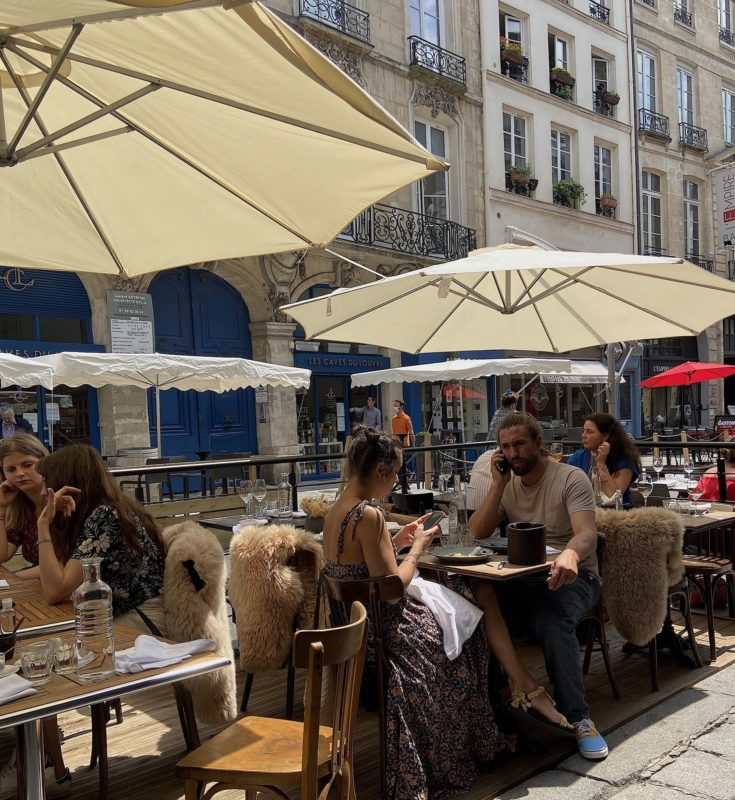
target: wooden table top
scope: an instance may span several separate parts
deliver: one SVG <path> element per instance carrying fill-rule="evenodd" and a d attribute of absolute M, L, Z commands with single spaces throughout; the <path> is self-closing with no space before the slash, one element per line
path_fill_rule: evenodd
<path fill-rule="evenodd" d="M 691 532 L 702 531 L 728 525 L 735 523 L 735 512 L 731 511 L 710 511 L 702 515 L 696 517 L 689 515 L 684 517 L 684 524 L 686 531 Z"/>
<path fill-rule="evenodd" d="M 428 569 L 439 572 L 448 572 L 497 581 L 503 581 L 522 576 L 547 572 L 551 564 L 557 556 L 548 557 L 546 563 L 532 566 L 523 566 L 511 564 L 504 555 L 494 554 L 487 563 L 470 565 L 450 563 L 442 561 L 430 554 L 424 554 L 419 560 L 418 565 L 420 569 Z"/>
<path fill-rule="evenodd" d="M 131 674 L 116 674 L 110 679 L 86 683 L 78 680 L 75 674 L 60 675 L 53 671 L 50 682 L 37 687 L 37 694 L 0 706 L 0 728 L 14 726 L 47 716 L 115 698 L 119 696 L 166 683 L 171 683 L 227 666 L 231 663 L 228 659 L 213 653 L 205 653 L 190 657 L 178 664 Z M 113 627 L 116 649 L 121 650 L 132 646 L 140 632 L 115 623 Z M 60 637 L 70 640 L 74 637 L 70 631 Z M 28 641 L 41 641 L 46 637 L 38 636 Z"/>
<path fill-rule="evenodd" d="M 70 601 L 54 605 L 49 604 L 44 600 L 39 579 L 23 579 L 4 567 L 0 567 L 0 577 L 8 582 L 9 588 L 0 588 L 0 600 L 9 596 L 15 601 L 16 617 L 25 619 L 18 632 L 19 638 L 23 639 L 38 633 L 44 633 L 48 634 L 73 628 L 74 624 L 74 607 Z"/>
<path fill-rule="evenodd" d="M 242 514 L 235 516 L 230 516 L 214 518 L 193 518 L 199 525 L 217 530 L 226 531 L 232 533 L 233 527 L 240 523 L 242 519 Z M 298 517 L 295 519 L 292 517 L 288 517 L 281 520 L 272 519 L 269 524 L 274 525 L 279 524 L 290 525 L 297 528 L 303 528 L 305 517 Z M 264 528 L 269 526 L 263 525 Z"/>

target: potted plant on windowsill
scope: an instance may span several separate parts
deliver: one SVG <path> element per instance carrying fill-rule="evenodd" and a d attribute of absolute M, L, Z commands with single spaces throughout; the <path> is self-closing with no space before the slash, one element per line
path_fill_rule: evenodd
<path fill-rule="evenodd" d="M 616 106 L 620 101 L 620 97 L 618 93 L 614 91 L 609 91 L 607 90 L 602 92 L 601 96 L 602 102 L 610 106 Z"/>
<path fill-rule="evenodd" d="M 523 49 L 521 45 L 515 42 L 510 41 L 506 37 L 502 36 L 500 37 L 501 59 L 512 64 L 521 65 L 524 63 L 525 57 Z"/>
<path fill-rule="evenodd" d="M 586 193 L 582 185 L 572 178 L 568 178 L 555 182 L 552 189 L 554 202 L 561 205 L 572 208 L 579 208 L 586 200 Z"/>
<path fill-rule="evenodd" d="M 551 67 L 550 78 L 553 83 L 564 85 L 572 88 L 575 84 L 575 79 L 567 69 L 559 66 Z"/>
<path fill-rule="evenodd" d="M 525 185 L 529 184 L 531 173 L 531 168 L 527 165 L 514 165 L 510 169 L 510 176 L 511 180 L 514 184 Z"/>
<path fill-rule="evenodd" d="M 608 209 L 616 209 L 618 205 L 618 200 L 612 194 L 605 193 L 600 196 L 599 201 L 601 207 Z"/>

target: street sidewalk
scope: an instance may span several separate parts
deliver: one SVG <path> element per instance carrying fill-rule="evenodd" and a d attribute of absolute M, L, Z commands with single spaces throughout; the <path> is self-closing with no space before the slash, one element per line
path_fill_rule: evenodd
<path fill-rule="evenodd" d="M 610 751 L 606 761 L 593 762 L 574 756 L 498 797 L 494 800 L 560 800 L 693 800 L 735 800 L 735 665 L 730 665 L 687 690 L 673 696 L 606 736 Z"/>

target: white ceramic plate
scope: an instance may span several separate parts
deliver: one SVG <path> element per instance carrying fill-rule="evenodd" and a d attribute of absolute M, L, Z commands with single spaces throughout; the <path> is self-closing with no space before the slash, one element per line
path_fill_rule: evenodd
<path fill-rule="evenodd" d="M 0 672 L 0 679 L 4 678 L 17 673 L 21 667 L 17 664 L 6 664 Z"/>

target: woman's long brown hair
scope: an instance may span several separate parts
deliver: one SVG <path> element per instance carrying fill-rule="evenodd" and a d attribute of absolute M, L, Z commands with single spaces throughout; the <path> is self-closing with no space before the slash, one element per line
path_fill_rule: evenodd
<path fill-rule="evenodd" d="M 2 467 L 5 458 L 14 454 L 24 455 L 42 459 L 50 454 L 44 445 L 33 435 L 26 433 L 18 433 L 12 437 L 0 443 L 0 482 L 4 481 L 5 477 Z M 25 531 L 30 528 L 35 528 L 36 522 L 36 515 L 34 503 L 23 491 L 19 490 L 15 499 L 9 505 L 7 510 L 6 529 L 16 531 Z"/>
<path fill-rule="evenodd" d="M 109 473 L 102 459 L 95 449 L 87 445 L 71 445 L 53 453 L 39 462 L 36 469 L 45 477 L 46 485 L 56 491 L 65 485 L 81 489 L 80 495 L 74 495 L 77 510 L 68 518 L 57 517 L 54 522 L 54 528 L 58 538 L 62 561 L 66 562 L 70 557 L 79 536 L 87 519 L 98 506 L 105 505 L 114 509 L 118 515 L 126 544 L 133 552 L 141 554 L 142 550 L 135 518 L 139 519 L 150 537 L 165 556 L 165 546 L 156 522 L 140 503 L 124 493 Z"/>

